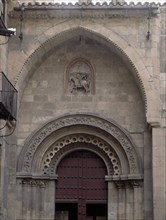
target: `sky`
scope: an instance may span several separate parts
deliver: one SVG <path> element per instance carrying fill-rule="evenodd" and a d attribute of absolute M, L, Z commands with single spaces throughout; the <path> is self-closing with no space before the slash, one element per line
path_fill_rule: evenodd
<path fill-rule="evenodd" d="M 166 0 L 133 0 L 133 2 L 144 2 L 142 3 L 147 2 L 156 2 L 165 3 L 166 1 Z M 131 2 L 131 0 L 126 0 L 126 2 Z"/>

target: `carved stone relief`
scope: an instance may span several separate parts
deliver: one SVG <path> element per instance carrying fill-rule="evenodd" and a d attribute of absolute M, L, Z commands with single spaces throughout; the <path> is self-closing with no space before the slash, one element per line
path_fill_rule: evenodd
<path fill-rule="evenodd" d="M 143 185 L 143 180 L 139 180 L 135 179 L 134 180 L 130 179 L 132 180 L 118 180 L 114 181 L 115 184 L 118 189 L 123 188 L 141 188 Z"/>
<path fill-rule="evenodd" d="M 69 151 L 70 149 L 74 149 L 73 143 L 87 143 L 97 147 L 97 151 L 100 151 L 99 154 L 103 154 L 104 152 L 104 159 L 106 162 L 108 166 L 109 171 L 109 175 L 120 175 L 121 173 L 121 169 L 119 160 L 116 154 L 107 143 L 100 139 L 90 135 L 79 134 L 75 135 L 71 135 L 61 139 L 54 144 L 49 150 L 44 157 L 42 165 L 42 168 L 43 174 L 50 174 L 54 175 L 55 170 L 55 166 L 60 156 L 66 152 L 64 151 Z M 54 161 L 52 165 L 51 164 L 52 159 Z M 93 150 L 96 151 L 96 148 Z M 65 147 L 68 146 L 68 148 Z M 77 146 L 76 149 L 78 148 Z M 60 150 L 63 149 L 62 151 Z"/>
<path fill-rule="evenodd" d="M 24 178 L 26 179 L 20 179 L 19 183 L 23 185 L 28 185 L 34 187 L 32 186 L 38 187 L 45 188 L 47 184 L 48 181 L 46 180 L 34 179 L 28 178 Z"/>
<path fill-rule="evenodd" d="M 78 94 L 79 92 L 81 93 L 88 94 L 90 91 L 90 82 L 91 84 L 90 75 L 88 73 L 84 72 L 74 72 L 70 74 L 69 80 L 70 88 L 70 92 L 73 94 Z"/>
<path fill-rule="evenodd" d="M 66 127 L 68 127 L 78 125 L 82 126 L 80 125 L 92 126 L 100 129 L 106 132 L 117 140 L 126 154 L 128 161 L 130 170 L 130 174 L 136 174 L 140 172 L 140 168 L 138 162 L 136 153 L 133 144 L 126 134 L 116 125 L 104 119 L 96 117 L 97 116 L 87 115 L 83 115 L 80 114 L 76 115 L 71 115 L 65 116 L 47 124 L 38 132 L 34 136 L 24 147 L 24 150 L 22 155 L 21 153 L 19 164 L 18 163 L 19 169 L 19 173 L 20 171 L 27 172 L 31 173 L 31 167 L 34 155 L 39 146 L 42 142 L 45 139 L 53 132 L 55 132 L 60 129 Z"/>
<path fill-rule="evenodd" d="M 76 95 L 81 94 L 93 94 L 94 92 L 94 72 L 92 67 L 90 63 L 86 60 L 82 58 L 78 58 L 70 63 L 67 68 L 67 70 L 65 76 L 65 89 L 66 89 L 68 94 Z"/>

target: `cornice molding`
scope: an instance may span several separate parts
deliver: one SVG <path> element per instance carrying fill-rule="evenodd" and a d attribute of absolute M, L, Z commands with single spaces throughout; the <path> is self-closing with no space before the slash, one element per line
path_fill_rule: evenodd
<path fill-rule="evenodd" d="M 143 184 L 143 181 L 141 180 L 119 180 L 117 181 L 118 180 L 114 181 L 115 184 L 118 189 L 127 188 L 142 188 Z"/>
<path fill-rule="evenodd" d="M 40 3 L 38 2 L 34 3 L 28 2 L 30 3 L 24 3 L 17 6 L 9 13 L 9 16 L 13 18 L 20 18 L 20 13 L 24 13 L 24 18 L 34 18 L 39 19 L 54 18 L 118 18 L 141 17 L 150 15 L 149 14 L 149 10 L 150 10 L 151 16 L 156 16 L 158 13 L 158 11 L 160 4 L 153 3 L 135 4 L 131 2 L 130 4 L 124 3 L 108 3 L 104 2 L 103 4 L 97 3 L 96 4 L 90 3 L 74 3 L 76 4 L 68 3 L 69 4 L 61 3 L 62 4 L 56 3 Z"/>
<path fill-rule="evenodd" d="M 21 3 L 23 4 L 18 3 L 18 6 L 22 6 L 27 7 L 27 6 L 32 7 L 64 7 L 84 7 L 89 8 L 87 7 L 104 8 L 113 7 L 128 8 L 133 7 L 138 8 L 153 7 L 157 7 L 166 5 L 166 3 L 163 4 L 154 2 L 148 3 L 150 2 L 143 2 L 145 3 L 137 2 L 138 3 L 130 2 L 131 3 L 123 2 L 113 2 L 115 1 L 109 2 L 98 2 L 94 3 L 89 1 L 85 2 L 78 2 L 74 3 L 70 2 L 67 3 L 63 2 L 59 3 L 55 2 L 47 2 L 39 1 L 27 2 L 28 1 Z"/>

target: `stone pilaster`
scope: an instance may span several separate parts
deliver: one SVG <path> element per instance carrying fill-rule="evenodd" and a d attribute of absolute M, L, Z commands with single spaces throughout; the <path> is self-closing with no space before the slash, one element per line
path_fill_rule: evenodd
<path fill-rule="evenodd" d="M 133 181 L 134 195 L 134 207 L 133 212 L 134 210 L 134 218 L 132 219 L 137 220 L 142 220 L 144 219 L 143 214 L 143 192 L 142 185 L 140 183 L 134 182 Z"/>
<path fill-rule="evenodd" d="M 133 220 L 133 214 L 134 216 L 133 209 L 134 204 L 133 197 L 133 190 L 132 186 L 130 182 L 126 182 L 126 186 L 124 187 L 126 187 L 125 192 L 126 190 L 126 219 L 129 220 Z"/>
<path fill-rule="evenodd" d="M 139 180 L 140 179 L 133 180 L 135 179 L 129 180 L 130 179 L 126 180 L 121 180 L 115 181 L 115 185 L 117 186 L 118 192 L 118 220 L 143 220 L 143 184 L 141 179 Z"/>
<path fill-rule="evenodd" d="M 118 189 L 118 220 L 124 220 L 126 219 L 125 212 L 125 196 L 126 198 L 125 193 L 125 182 L 123 181 L 116 181 L 115 183 Z"/>
<path fill-rule="evenodd" d="M 44 201 L 45 207 L 44 205 L 45 215 L 45 219 L 43 220 L 47 219 L 46 220 L 48 219 L 49 220 L 54 220 L 55 214 L 55 180 L 50 180 L 48 183 L 48 184 L 46 188 L 45 196 Z"/>
<path fill-rule="evenodd" d="M 152 169 L 153 179 L 153 219 L 156 220 L 162 220 L 166 218 L 166 214 L 165 210 L 166 204 L 166 193 L 165 195 L 166 189 L 166 131 L 164 128 L 154 127 L 152 129 L 152 163 L 153 171 Z"/>
<path fill-rule="evenodd" d="M 118 220 L 118 195 L 119 197 L 118 193 L 118 190 L 113 182 L 109 181 L 108 184 L 108 220 Z"/>
<path fill-rule="evenodd" d="M 19 191 L 18 192 L 22 194 L 22 204 L 19 204 L 19 207 L 18 216 L 22 215 L 22 219 L 27 220 L 31 219 L 32 220 L 40 219 L 43 220 L 54 220 L 55 206 L 55 182 L 54 180 L 50 180 L 34 179 L 26 178 L 18 181 L 19 182 L 18 187 Z"/>
<path fill-rule="evenodd" d="M 147 220 L 152 220 L 153 212 L 152 213 L 153 206 L 152 202 L 153 198 L 152 193 L 152 136 L 150 131 L 146 131 L 145 133 L 144 131 L 144 185 L 143 197 L 144 207 L 144 218 Z"/>

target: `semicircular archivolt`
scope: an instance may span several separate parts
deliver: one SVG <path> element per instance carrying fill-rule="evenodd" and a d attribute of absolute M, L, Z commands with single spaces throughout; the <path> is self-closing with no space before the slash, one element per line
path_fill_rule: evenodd
<path fill-rule="evenodd" d="M 49 174 L 53 175 L 54 173 L 55 168 L 54 167 L 58 161 L 58 160 L 65 151 L 73 150 L 74 146 L 72 146 L 72 144 L 77 143 L 84 143 L 91 144 L 93 150 L 93 146 L 96 146 L 95 150 L 102 152 L 105 154 L 104 159 L 107 165 L 109 175 L 120 175 L 121 173 L 121 169 L 120 162 L 116 154 L 110 146 L 105 142 L 99 138 L 89 135 L 81 134 L 77 134 L 75 135 L 71 135 L 61 139 L 54 144 L 45 155 L 43 159 L 42 165 L 41 167 L 43 174 Z M 50 163 L 54 160 L 54 166 Z M 80 149 L 77 146 L 76 149 Z M 112 170 L 113 168 L 113 172 L 112 174 Z M 68 147 L 68 148 L 65 147 L 69 146 Z M 91 150 L 90 147 L 89 150 Z"/>
<path fill-rule="evenodd" d="M 60 131 L 60 129 L 64 128 L 69 129 L 79 126 L 81 128 L 86 126 L 89 130 L 94 129 L 98 130 L 97 136 L 100 138 L 100 133 L 105 132 L 110 139 L 113 138 L 118 142 L 121 149 L 122 149 L 127 161 L 129 167 L 128 174 L 135 174 L 142 173 L 141 162 L 138 154 L 133 143 L 127 134 L 114 122 L 109 121 L 104 119 L 97 116 L 84 114 L 75 114 L 71 115 L 66 115 L 55 120 L 47 124 L 43 127 L 27 141 L 20 155 L 17 168 L 18 172 L 31 173 L 33 169 L 33 161 L 37 159 L 37 167 L 41 162 L 41 157 L 35 156 L 40 154 L 41 145 L 45 140 L 49 139 L 50 135 L 54 134 L 54 142 L 58 141 L 56 138 L 56 133 Z M 45 143 L 47 148 L 45 153 L 50 146 L 46 141 Z M 98 141 L 100 147 L 100 141 Z M 107 152 L 106 149 L 105 147 L 105 152 Z M 44 153 L 42 157 L 45 155 Z"/>

